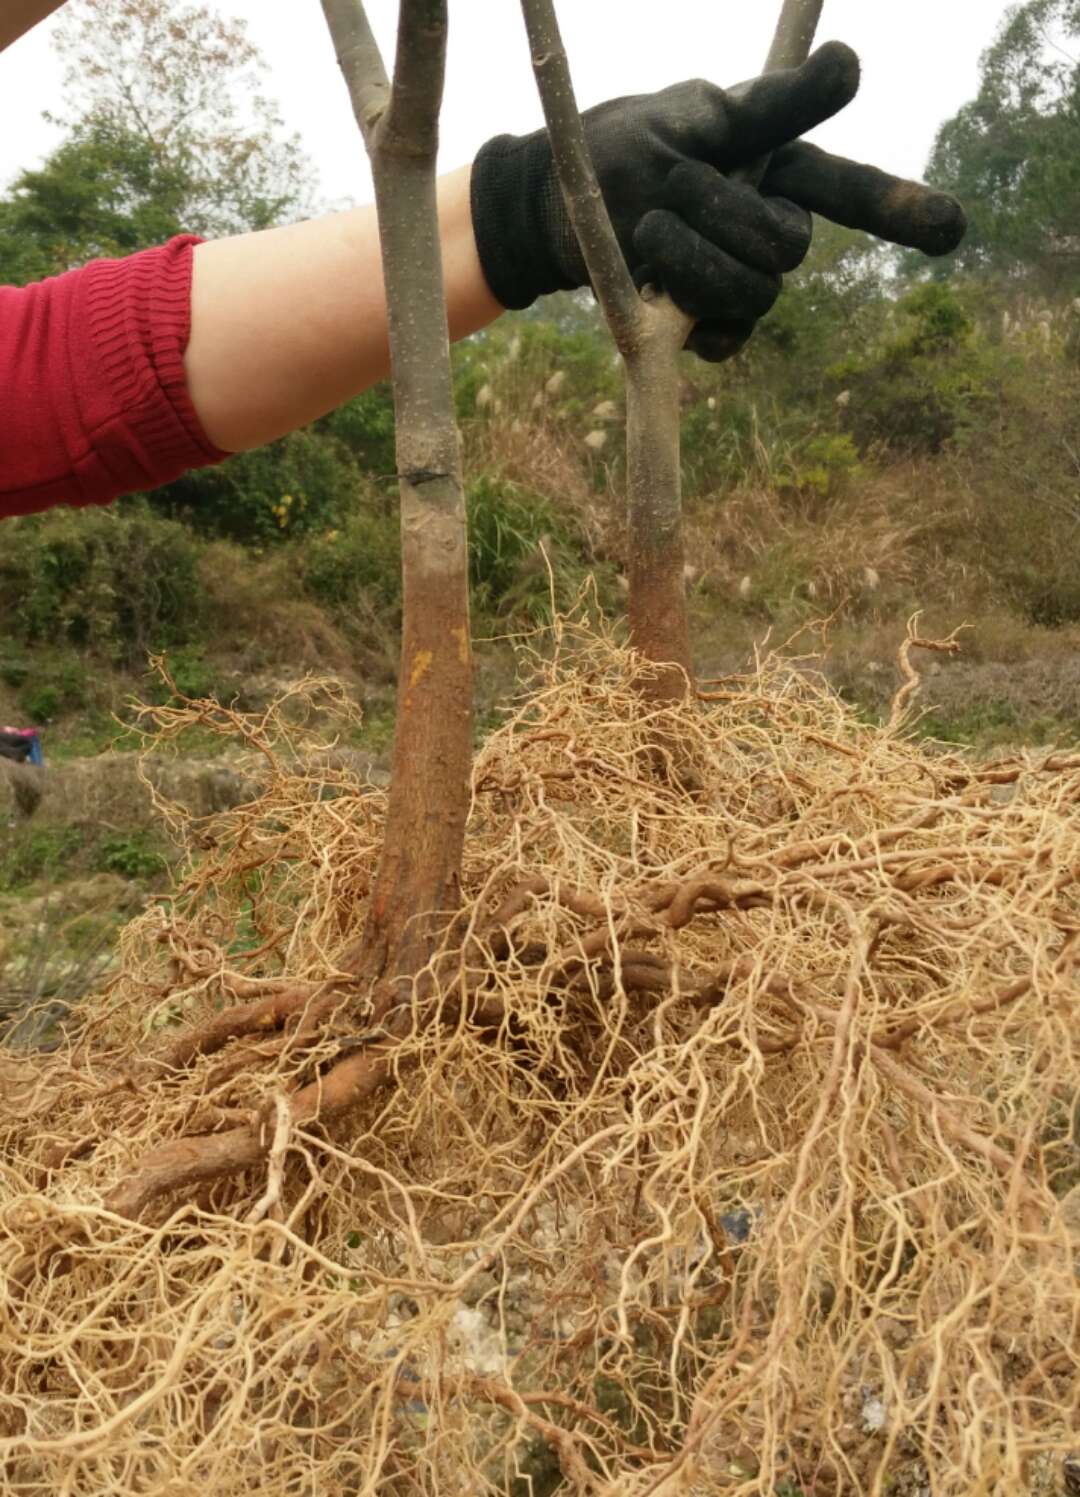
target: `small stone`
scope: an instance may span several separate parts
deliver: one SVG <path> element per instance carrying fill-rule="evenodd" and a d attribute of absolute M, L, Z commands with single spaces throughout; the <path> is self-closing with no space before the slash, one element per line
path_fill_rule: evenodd
<path fill-rule="evenodd" d="M 862 1408 L 862 1421 L 863 1429 L 867 1434 L 880 1433 L 887 1425 L 887 1413 L 885 1405 L 881 1398 L 876 1396 L 871 1396 L 864 1400 Z"/>

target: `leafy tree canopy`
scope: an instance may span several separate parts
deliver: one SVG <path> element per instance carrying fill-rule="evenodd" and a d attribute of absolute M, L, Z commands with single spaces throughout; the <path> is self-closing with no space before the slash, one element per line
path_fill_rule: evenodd
<path fill-rule="evenodd" d="M 225 20 L 205 5 L 181 0 L 72 0 L 56 32 L 56 44 L 64 63 L 65 115 L 48 117 L 66 129 L 66 137 L 41 168 L 23 171 L 0 204 L 0 280 L 19 284 L 101 256 L 129 253 L 185 230 L 210 237 L 268 226 L 308 212 L 312 173 L 295 137 L 284 136 L 277 111 L 261 90 L 266 65 L 240 22 Z"/>
<path fill-rule="evenodd" d="M 187 183 L 177 164 L 159 153 L 141 136 L 108 121 L 91 119 L 74 127 L 70 135 L 40 169 L 23 171 L 0 206 L 0 283 L 25 284 L 101 256 L 117 256 L 163 242 L 186 227 L 184 211 Z"/>
<path fill-rule="evenodd" d="M 995 40 L 982 59 L 979 93 L 940 132 L 927 170 L 930 181 L 960 196 L 969 210 L 971 228 L 958 257 L 964 268 L 1010 276 L 1033 269 L 1048 289 L 1073 291 L 1080 282 L 1080 0 L 1028 0 L 1008 12 Z"/>
<path fill-rule="evenodd" d="M 203 4 L 177 0 L 78 0 L 66 11 L 57 32 L 57 46 L 65 65 L 65 95 L 70 113 L 61 123 L 89 122 L 139 136 L 185 185 L 183 219 L 189 231 L 212 235 L 268 226 L 304 211 L 311 172 L 295 136 L 285 138 L 277 109 L 261 90 L 268 67 L 240 21 L 227 20 Z"/>

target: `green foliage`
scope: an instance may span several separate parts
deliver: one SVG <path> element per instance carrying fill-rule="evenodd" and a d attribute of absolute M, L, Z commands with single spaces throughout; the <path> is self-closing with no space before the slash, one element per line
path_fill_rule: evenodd
<path fill-rule="evenodd" d="M 97 849 L 96 866 L 99 871 L 117 874 L 131 880 L 149 881 L 165 871 L 167 867 L 166 860 L 154 844 L 153 833 L 142 830 L 107 835 Z"/>
<path fill-rule="evenodd" d="M 859 452 L 852 438 L 846 434 L 831 433 L 812 436 L 797 448 L 789 461 L 786 475 L 781 478 L 780 487 L 816 495 L 822 499 L 832 497 L 846 485 L 857 479 L 862 471 Z"/>
<path fill-rule="evenodd" d="M 546 558 L 554 564 L 555 554 L 566 540 L 565 528 L 548 503 L 494 474 L 483 474 L 467 486 L 466 497 L 469 528 L 469 569 L 474 603 L 481 612 L 517 614 L 534 620 L 550 616 L 550 586 Z"/>
<path fill-rule="evenodd" d="M 400 543 L 396 501 L 389 490 L 384 500 L 370 497 L 335 528 L 309 540 L 298 559 L 302 584 L 307 594 L 345 620 L 375 612 L 396 625 L 400 611 L 401 595 L 400 572 Z"/>
<path fill-rule="evenodd" d="M 1075 0 L 1028 0 L 1007 10 L 996 39 L 983 58 L 979 94 L 941 128 L 928 169 L 929 180 L 960 197 L 969 212 L 970 229 L 956 260 L 965 270 L 1014 276 L 1019 270 L 1053 290 L 1066 291 L 1080 287 L 1075 204 L 1080 193 L 1080 65 L 1075 44 L 1080 34 L 1080 7 Z"/>
<path fill-rule="evenodd" d="M 613 604 L 613 569 L 589 555 L 591 551 L 572 514 L 496 472 L 483 472 L 466 486 L 469 539 L 470 580 L 474 615 L 481 621 L 486 617 L 539 625 L 551 621 L 553 600 L 557 611 L 569 608 L 587 576 L 593 578 L 603 607 Z"/>
<path fill-rule="evenodd" d="M 966 445 L 959 483 L 977 495 L 970 543 L 995 592 L 1026 624 L 1055 628 L 1080 622 L 1080 500 L 1080 450 L 1076 438 L 1076 415 L 1080 400 L 1080 371 L 1063 356 L 1059 347 L 1038 339 L 1017 355 L 1001 349 L 991 367 L 995 385 L 995 420 Z"/>
<path fill-rule="evenodd" d="M 43 879 L 56 884 L 71 876 L 71 871 L 117 874 L 129 880 L 149 883 L 165 871 L 167 864 L 153 831 L 142 828 L 118 831 L 95 832 L 79 824 L 38 826 L 29 824 L 6 832 L 0 845 L 0 892 L 18 892 Z"/>
<path fill-rule="evenodd" d="M 264 447 L 235 455 L 218 466 L 195 470 L 149 496 L 150 505 L 158 512 L 183 521 L 203 535 L 226 538 L 245 545 L 264 546 L 334 526 L 354 500 L 361 471 L 343 443 L 331 432 L 313 428 L 295 432 Z"/>
<path fill-rule="evenodd" d="M 590 319 L 573 319 L 568 327 L 514 313 L 503 317 L 499 322 L 455 347 L 453 355 L 455 397 L 459 420 L 478 415 L 477 396 L 486 385 L 496 387 L 500 405 L 491 411 L 491 419 L 501 419 L 508 408 L 517 413 L 537 409 L 547 419 L 566 421 L 584 417 L 602 400 L 622 398 L 622 379 L 610 340 Z M 556 388 L 548 390 L 554 376 Z"/>
<path fill-rule="evenodd" d="M 4 641 L 0 646 L 0 681 L 11 688 L 18 688 L 24 685 L 31 672 L 32 666 L 29 658 L 9 641 Z"/>
<path fill-rule="evenodd" d="M 396 472 L 394 407 L 391 385 L 384 381 L 350 401 L 318 423 L 318 430 L 335 439 L 354 461 L 357 468 L 372 476 L 389 479 Z"/>
<path fill-rule="evenodd" d="M 182 699 L 202 699 L 219 695 L 218 671 L 207 659 L 204 644 L 195 644 L 167 652 L 165 664 L 176 690 L 172 692 L 158 674 L 154 671 L 150 687 L 142 694 L 151 701 L 162 705 Z"/>
<path fill-rule="evenodd" d="M 84 837 L 83 828 L 76 826 L 30 826 L 6 832 L 0 845 L 0 892 L 14 892 L 44 877 L 56 877 L 64 872 L 69 862 L 82 848 Z"/>
<path fill-rule="evenodd" d="M 115 124 L 94 120 L 79 124 L 40 169 L 25 171 L 17 178 L 6 199 L 0 200 L 0 281 L 18 285 L 50 275 L 97 257 L 116 257 L 160 243 L 183 230 L 183 186 L 173 165 L 161 158 L 146 139 Z"/>
<path fill-rule="evenodd" d="M 28 722 L 40 725 L 50 722 L 62 712 L 85 705 L 86 697 L 86 671 L 81 661 L 60 656 L 56 661 L 35 672 L 34 678 L 24 685 L 19 698 L 20 706 Z"/>
<path fill-rule="evenodd" d="M 830 372 L 833 387 L 842 392 L 844 423 L 862 451 L 878 443 L 901 453 L 935 453 L 977 421 L 981 410 L 990 398 L 991 389 L 983 353 L 973 338 L 974 324 L 951 287 L 937 282 L 919 286 L 898 302 L 887 334 L 874 346 L 837 364 Z"/>
<path fill-rule="evenodd" d="M 125 508 L 77 511 L 59 508 L 40 515 L 4 521 L 4 545 L 0 552 L 0 624 L 9 647 L 32 644 L 69 645 L 100 652 L 116 661 L 140 662 L 148 651 L 187 641 L 200 625 L 197 577 L 198 542 L 185 527 L 153 515 L 137 502 Z M 65 690 L 60 682 L 44 683 Z"/>
<path fill-rule="evenodd" d="M 310 174 L 295 139 L 283 139 L 276 110 L 258 92 L 264 64 L 239 23 L 225 22 L 207 6 L 172 0 L 85 0 L 66 9 L 54 36 L 66 66 L 67 136 L 41 167 L 23 171 L 0 203 L 0 283 L 25 284 L 97 258 L 120 256 L 160 243 L 181 232 L 216 235 L 266 227 L 303 208 Z"/>
<path fill-rule="evenodd" d="M 303 210 L 312 173 L 295 137 L 284 136 L 279 112 L 261 91 L 267 67 L 241 22 L 225 19 L 210 5 L 182 0 L 83 0 L 66 8 L 53 36 L 65 66 L 65 118 L 58 121 L 77 131 L 103 132 L 112 139 L 138 138 L 145 145 L 157 176 L 168 185 L 168 198 L 185 230 L 209 237 L 269 226 Z"/>

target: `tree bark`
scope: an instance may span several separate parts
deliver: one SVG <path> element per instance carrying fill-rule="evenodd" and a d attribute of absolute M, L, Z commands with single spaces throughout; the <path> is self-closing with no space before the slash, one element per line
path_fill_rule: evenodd
<path fill-rule="evenodd" d="M 447 0 L 402 0 L 392 88 L 360 0 L 323 0 L 323 8 L 372 162 L 388 308 L 400 491 L 404 616 L 389 810 L 379 871 L 373 889 L 359 965 L 363 977 L 411 980 L 430 959 L 442 914 L 457 906 L 471 759 L 472 674 L 465 505 L 451 382 L 448 329 L 436 208 L 435 169 L 447 33 Z"/>
<path fill-rule="evenodd" d="M 766 72 L 797 68 L 808 59 L 823 9 L 824 0 L 785 0 L 765 68 Z"/>
<path fill-rule="evenodd" d="M 590 159 L 553 0 L 521 0 L 535 74 L 562 189 L 592 284 L 624 364 L 627 388 L 628 529 L 629 614 L 631 643 L 659 669 L 644 680 L 643 691 L 649 698 L 681 699 L 688 689 L 691 661 L 682 540 L 677 357 L 692 324 L 664 297 L 639 297 L 615 236 Z"/>
<path fill-rule="evenodd" d="M 630 641 L 658 669 L 643 681 L 643 694 L 652 700 L 682 700 L 692 683 L 692 660 L 686 590 L 682 513 L 678 358 L 692 324 L 667 297 L 655 294 L 642 302 L 641 331 L 636 349 L 624 358 L 627 401 L 628 551 Z"/>

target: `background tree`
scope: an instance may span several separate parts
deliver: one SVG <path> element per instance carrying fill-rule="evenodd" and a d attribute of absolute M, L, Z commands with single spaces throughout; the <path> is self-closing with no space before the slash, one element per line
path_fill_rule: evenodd
<path fill-rule="evenodd" d="M 0 205 L 0 282 L 20 285 L 55 274 L 98 257 L 119 256 L 158 244 L 185 230 L 189 182 L 179 161 L 159 153 L 149 141 L 120 122 L 90 118 L 73 125 L 70 135 L 39 168 L 22 171 Z"/>
<path fill-rule="evenodd" d="M 929 181 L 962 198 L 969 212 L 969 232 L 956 261 L 962 269 L 1013 277 L 1034 272 L 1047 289 L 1071 290 L 1080 282 L 1080 4 L 1075 0 L 1029 0 L 1008 13 L 997 37 L 982 59 L 979 93 L 939 133 L 928 168 Z"/>
<path fill-rule="evenodd" d="M 72 129 L 78 137 L 119 144 L 131 138 L 141 143 L 158 173 L 173 186 L 177 216 L 187 231 L 210 236 L 260 228 L 303 214 L 312 173 L 295 135 L 285 136 L 277 109 L 261 90 L 267 67 L 241 21 L 227 19 L 207 5 L 176 0 L 76 0 L 65 9 L 56 31 L 56 46 L 63 60 L 66 112 L 55 121 Z"/>

